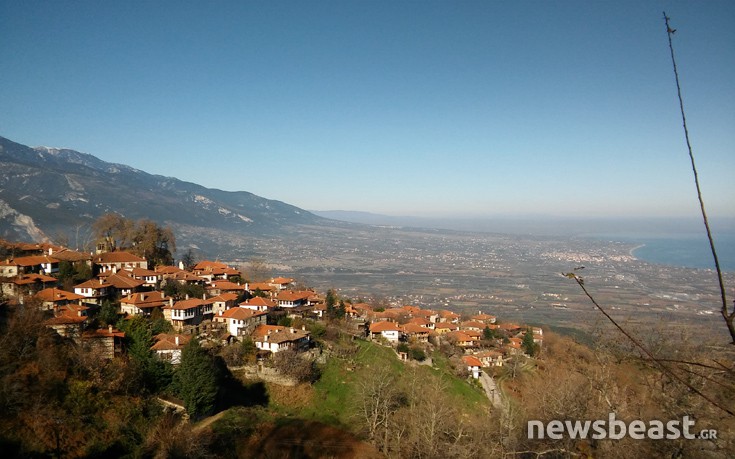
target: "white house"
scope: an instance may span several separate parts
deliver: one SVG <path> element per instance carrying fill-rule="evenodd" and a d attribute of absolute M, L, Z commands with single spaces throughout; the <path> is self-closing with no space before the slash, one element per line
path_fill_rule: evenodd
<path fill-rule="evenodd" d="M 260 297 L 254 297 L 244 302 L 239 305 L 240 307 L 250 309 L 256 311 L 268 311 L 269 308 L 273 308 L 276 306 L 276 302 Z"/>
<path fill-rule="evenodd" d="M 148 262 L 143 258 L 137 256 L 127 252 L 107 252 L 96 255 L 92 260 L 94 264 L 99 267 L 100 272 L 104 272 L 111 271 L 116 272 L 122 270 L 131 270 L 135 268 L 139 268 L 148 269 Z"/>
<path fill-rule="evenodd" d="M 234 307 L 223 312 L 219 317 L 225 319 L 227 323 L 227 327 L 230 334 L 235 337 L 239 337 L 243 335 L 249 334 L 259 325 L 266 324 L 267 312 L 260 312 L 240 307 Z"/>
<path fill-rule="evenodd" d="M 178 364 L 181 360 L 182 349 L 188 344 L 191 339 L 191 335 L 169 334 L 159 334 L 154 337 L 156 343 L 150 348 L 155 352 L 159 359 L 167 361 L 173 364 Z"/>
<path fill-rule="evenodd" d="M 382 336 L 386 339 L 391 342 L 398 342 L 402 334 L 402 328 L 397 324 L 392 322 L 386 321 L 377 322 L 370 325 L 370 329 L 371 337 Z"/>
<path fill-rule="evenodd" d="M 112 289 L 112 285 L 101 279 L 92 279 L 81 284 L 76 285 L 74 288 L 74 293 L 83 297 L 88 301 L 85 302 L 100 303 L 102 299 L 110 295 L 110 290 Z"/>
<path fill-rule="evenodd" d="M 479 359 L 474 356 L 470 355 L 466 355 L 462 357 L 462 361 L 467 365 L 468 370 L 474 379 L 478 379 L 481 373 L 482 363 Z"/>
<path fill-rule="evenodd" d="M 286 327 L 265 325 L 260 325 L 253 334 L 254 341 L 257 349 L 276 353 L 283 350 L 289 349 L 300 350 L 308 348 L 310 341 L 310 333 L 304 329 L 300 330 Z"/>

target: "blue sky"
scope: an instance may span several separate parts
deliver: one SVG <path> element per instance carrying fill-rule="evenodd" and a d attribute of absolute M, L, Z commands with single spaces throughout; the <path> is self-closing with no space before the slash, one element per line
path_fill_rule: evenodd
<path fill-rule="evenodd" d="M 735 1 L 498 2 L 494 1 L 136 2 L 0 2 L 0 135 L 24 144 L 71 148 L 151 172 L 230 191 L 243 190 L 313 210 L 356 210 L 397 215 L 438 216 L 691 216 L 699 212 L 682 129 L 662 12 L 666 9 L 676 29 L 675 46 L 691 138 L 709 211 L 714 215 L 735 216 Z"/>

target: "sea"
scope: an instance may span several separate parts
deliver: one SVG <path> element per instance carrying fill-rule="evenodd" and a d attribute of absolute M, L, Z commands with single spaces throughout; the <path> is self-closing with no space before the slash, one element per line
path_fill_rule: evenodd
<path fill-rule="evenodd" d="M 595 237 L 632 244 L 636 247 L 630 252 L 634 257 L 647 262 L 663 265 L 701 269 L 715 269 L 715 264 L 709 242 L 703 229 L 701 233 L 633 234 L 619 234 L 599 235 Z M 735 272 L 735 231 L 713 235 L 716 250 L 721 269 L 728 272 Z"/>
<path fill-rule="evenodd" d="M 573 237 L 582 237 L 602 240 L 622 242 L 633 246 L 632 255 L 641 260 L 652 263 L 671 266 L 701 269 L 714 269 L 715 265 L 701 217 L 639 218 L 571 218 L 531 216 L 525 217 L 456 217 L 450 218 L 398 217 L 356 212 L 314 212 L 320 215 L 350 222 L 402 227 L 431 228 L 475 232 L 534 236 Z M 735 272 L 735 218 L 731 217 L 709 218 L 721 268 L 725 271 Z"/>

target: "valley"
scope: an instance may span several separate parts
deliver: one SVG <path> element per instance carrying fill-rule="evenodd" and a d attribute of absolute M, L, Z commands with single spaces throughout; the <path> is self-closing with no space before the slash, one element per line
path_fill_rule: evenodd
<path fill-rule="evenodd" d="M 341 227 L 305 227 L 285 237 L 251 239 L 243 237 L 231 251 L 218 254 L 225 262 L 246 267 L 252 259 L 268 263 L 275 274 L 287 274 L 319 289 L 335 288 L 346 297 L 367 299 L 376 303 L 417 304 L 422 307 L 475 313 L 479 310 L 513 321 L 550 326 L 558 330 L 585 335 L 608 325 L 576 283 L 562 275 L 584 265 L 579 272 L 594 297 L 618 319 L 635 328 L 679 328 L 693 334 L 703 333 L 726 341 L 727 337 L 718 308 L 720 304 L 715 271 L 690 269 L 650 264 L 630 256 L 631 245 L 583 238 L 537 237 L 422 229 L 375 227 L 345 224 Z M 733 273 L 726 273 L 726 283 L 732 285 Z"/>

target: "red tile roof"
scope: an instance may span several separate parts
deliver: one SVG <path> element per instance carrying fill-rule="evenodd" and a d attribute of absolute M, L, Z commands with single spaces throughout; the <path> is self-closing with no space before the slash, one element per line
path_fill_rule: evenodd
<path fill-rule="evenodd" d="M 123 338 L 125 337 L 125 333 L 112 327 L 107 328 L 102 328 L 94 330 L 85 331 L 82 335 L 83 338 L 99 338 L 114 337 Z"/>
<path fill-rule="evenodd" d="M 269 282 L 274 284 L 285 285 L 289 284 L 294 282 L 294 279 L 282 277 L 275 277 L 277 278 L 272 278 Z"/>
<path fill-rule="evenodd" d="M 226 292 L 211 298 L 210 300 L 213 302 L 222 302 L 235 301 L 240 296 L 236 294 L 230 292 Z"/>
<path fill-rule="evenodd" d="M 260 282 L 261 283 L 250 283 L 249 286 L 249 290 L 252 291 L 259 290 L 264 292 L 268 292 L 274 290 L 274 286 L 273 286 L 269 284 Z"/>
<path fill-rule="evenodd" d="M 156 306 L 164 304 L 167 300 L 165 294 L 159 291 L 152 291 L 150 292 L 144 292 L 134 293 L 122 299 L 121 303 L 131 304 L 139 307 L 143 305 L 149 305 L 149 307 Z"/>
<path fill-rule="evenodd" d="M 379 333 L 385 331 L 401 331 L 401 327 L 395 323 L 386 321 L 376 322 L 370 325 L 370 333 Z"/>
<path fill-rule="evenodd" d="M 228 281 L 214 281 L 206 288 L 210 289 L 229 290 L 238 290 L 243 291 L 245 290 L 245 286 Z"/>
<path fill-rule="evenodd" d="M 423 317 L 413 317 L 409 322 L 409 323 L 418 325 L 422 326 L 426 326 L 432 323 L 431 321 Z"/>
<path fill-rule="evenodd" d="M 79 324 L 83 323 L 87 321 L 87 316 L 83 316 L 68 314 L 61 314 L 61 315 L 48 319 L 43 323 L 46 325 L 72 325 Z"/>
<path fill-rule="evenodd" d="M 275 325 L 269 325 L 261 324 L 255 329 L 252 335 L 254 338 L 258 338 L 274 332 L 279 330 L 283 330 L 287 327 Z"/>
<path fill-rule="evenodd" d="M 137 267 L 139 268 L 134 268 L 131 272 L 133 276 L 144 277 L 148 277 L 159 276 L 162 274 L 161 273 L 146 269 Z"/>
<path fill-rule="evenodd" d="M 458 342 L 470 342 L 475 340 L 470 336 L 463 332 L 457 331 L 453 331 L 446 334 L 446 337 L 455 339 Z"/>
<path fill-rule="evenodd" d="M 430 317 L 436 315 L 437 315 L 436 311 L 430 310 L 426 310 L 422 309 L 414 313 L 414 316 L 419 317 Z"/>
<path fill-rule="evenodd" d="M 474 356 L 470 355 L 466 355 L 462 357 L 462 361 L 468 365 L 469 366 L 478 367 L 482 367 L 483 365 L 481 361 L 477 358 Z"/>
<path fill-rule="evenodd" d="M 357 303 L 352 306 L 357 310 L 364 311 L 372 311 L 373 308 L 370 305 L 366 303 Z"/>
<path fill-rule="evenodd" d="M 197 307 L 202 306 L 208 303 L 208 301 L 196 298 L 191 299 L 183 300 L 174 303 L 173 306 L 167 306 L 166 309 L 171 309 L 182 310 L 191 309 Z"/>
<path fill-rule="evenodd" d="M 14 278 L 13 282 L 17 285 L 25 285 L 39 283 L 46 283 L 57 282 L 57 279 L 53 277 L 40 274 L 24 274 Z"/>
<path fill-rule="evenodd" d="M 411 314 L 415 314 L 417 312 L 421 310 L 419 307 L 409 305 L 405 305 L 400 309 L 402 309 Z"/>
<path fill-rule="evenodd" d="M 51 256 L 57 259 L 66 261 L 75 262 L 89 260 L 91 260 L 91 255 L 63 248 L 59 250 L 54 250 Z"/>
<path fill-rule="evenodd" d="M 409 323 L 403 326 L 403 331 L 409 334 L 428 334 L 431 330 L 425 327 L 413 323 Z"/>
<path fill-rule="evenodd" d="M 60 262 L 56 258 L 40 255 L 38 256 L 33 256 L 17 257 L 11 260 L 11 266 L 14 265 L 21 266 L 25 267 L 34 266 L 51 263 L 51 264 Z"/>
<path fill-rule="evenodd" d="M 74 293 L 59 289 L 55 288 L 47 288 L 38 292 L 35 296 L 43 301 L 51 302 L 62 301 L 76 301 L 85 297 Z"/>
<path fill-rule="evenodd" d="M 264 312 L 253 311 L 255 310 L 239 307 L 234 307 L 236 308 L 231 308 L 225 311 L 220 317 L 229 319 L 240 320 L 247 320 L 256 317 L 268 315 Z"/>
<path fill-rule="evenodd" d="M 278 301 L 293 301 L 306 300 L 312 296 L 314 292 L 301 292 L 281 291 L 277 296 Z"/>
<path fill-rule="evenodd" d="M 138 280 L 131 277 L 127 274 L 117 273 L 106 277 L 106 282 L 118 289 L 128 289 L 137 288 L 144 285 L 144 281 Z"/>
<path fill-rule="evenodd" d="M 118 251 L 114 252 L 107 252 L 96 255 L 93 259 L 93 262 L 98 264 L 115 263 L 145 262 L 146 260 L 135 255 L 131 253 L 122 251 Z"/>
<path fill-rule="evenodd" d="M 471 317 L 473 320 L 484 321 L 492 321 L 496 319 L 496 317 L 491 315 L 480 313 L 482 314 L 475 315 Z"/>
<path fill-rule="evenodd" d="M 199 271 L 210 270 L 217 268 L 220 269 L 226 269 L 230 267 L 224 263 L 219 262 L 215 261 L 208 261 L 204 260 L 206 261 L 201 261 L 194 266 L 193 270 Z"/>
<path fill-rule="evenodd" d="M 155 267 L 155 272 L 159 273 L 160 274 L 173 274 L 185 271 L 175 266 L 163 265 L 159 265 Z"/>
<path fill-rule="evenodd" d="M 170 275 L 170 278 L 174 280 L 192 282 L 204 282 L 207 280 L 191 273 L 186 271 L 178 271 Z"/>
<path fill-rule="evenodd" d="M 156 343 L 151 347 L 151 350 L 172 350 L 183 349 L 184 346 L 189 343 L 191 339 L 191 335 L 173 334 L 166 334 L 162 333 L 155 336 Z M 176 344 L 176 338 L 178 338 L 179 344 Z"/>
<path fill-rule="evenodd" d="M 256 306 L 259 307 L 275 307 L 276 303 L 272 301 L 265 299 L 261 297 L 256 297 L 249 299 L 240 305 Z"/>

